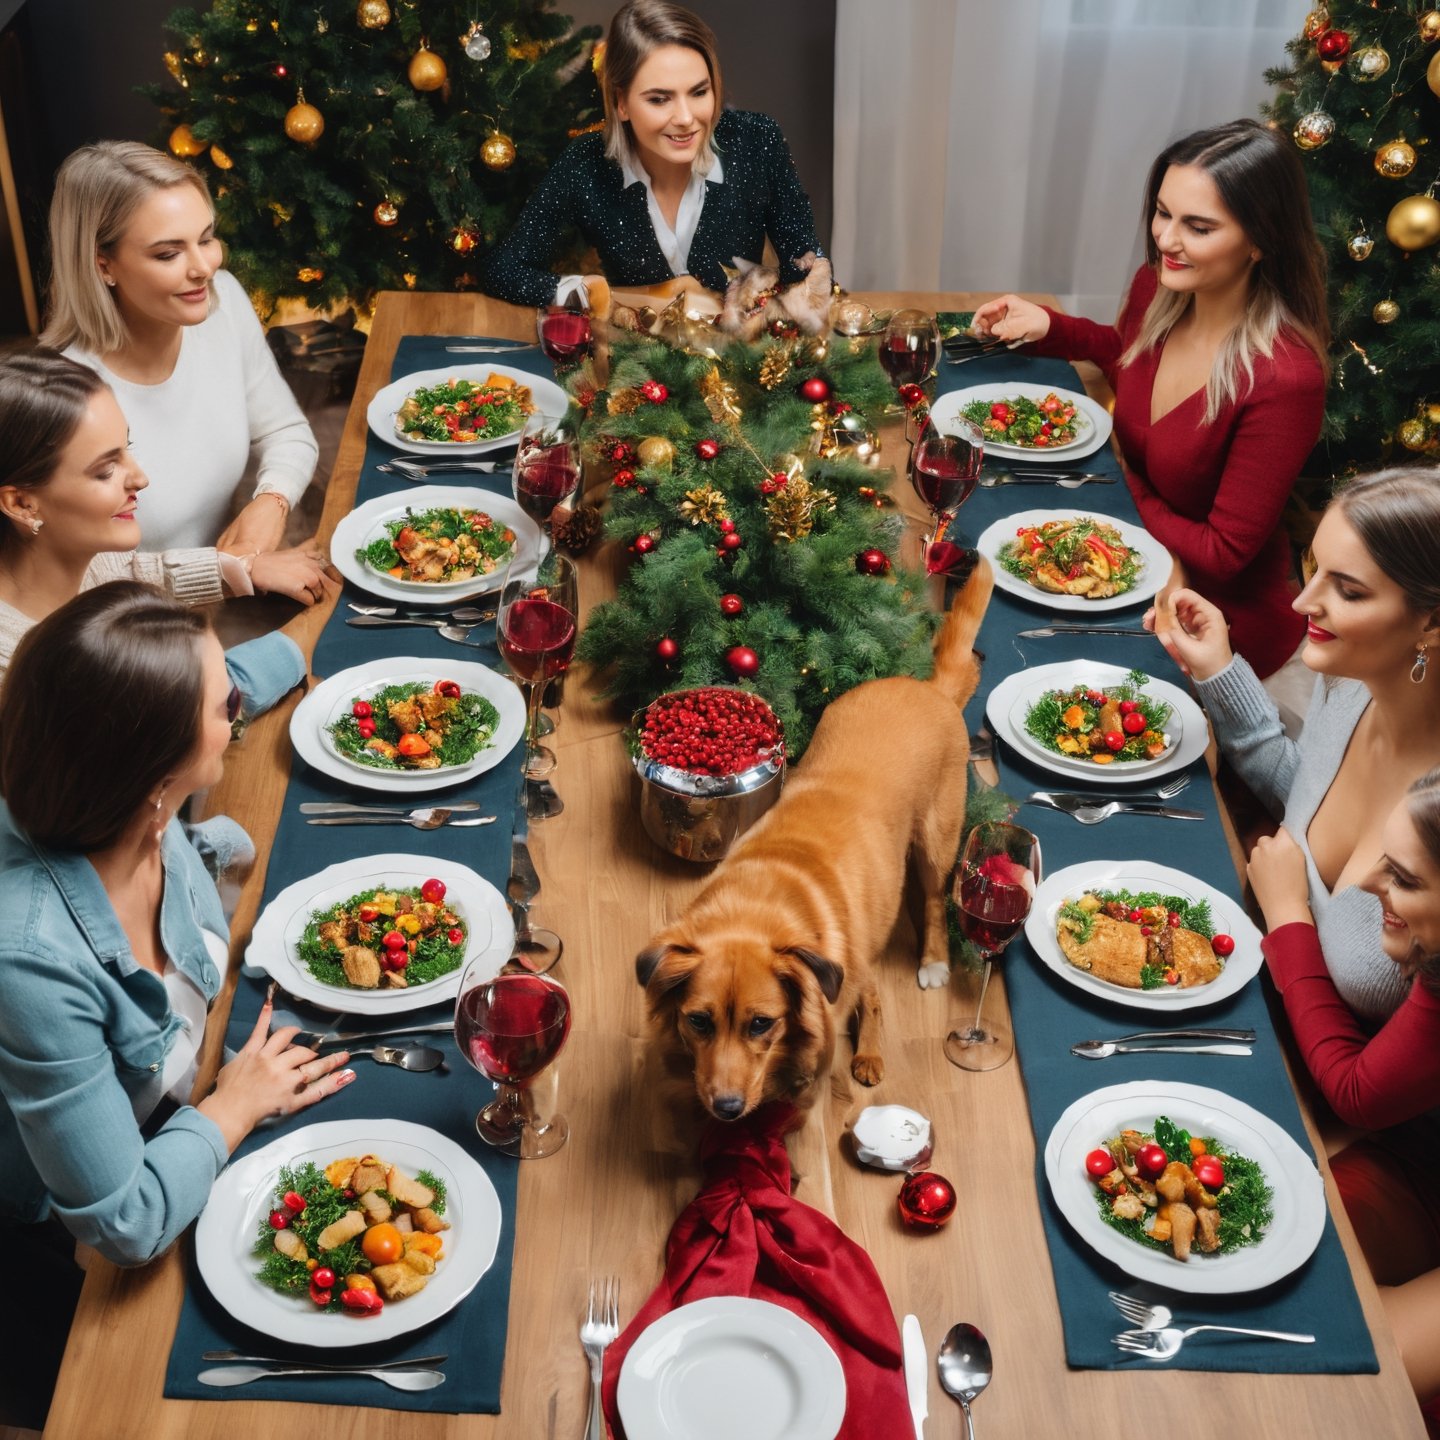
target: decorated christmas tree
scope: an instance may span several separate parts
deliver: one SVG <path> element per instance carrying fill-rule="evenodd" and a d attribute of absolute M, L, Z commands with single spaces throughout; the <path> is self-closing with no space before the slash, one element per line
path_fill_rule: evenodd
<path fill-rule="evenodd" d="M 1340 478 L 1359 469 L 1440 456 L 1440 266 L 1435 249 L 1440 236 L 1440 100 L 1440 12 L 1421 0 L 1334 0 L 1308 14 L 1302 34 L 1287 46 L 1293 65 L 1266 73 L 1277 92 L 1266 113 L 1291 135 L 1303 155 L 1315 219 L 1328 258 L 1332 376 L 1321 443 L 1309 469 L 1325 477 Z"/>
<path fill-rule="evenodd" d="M 555 157 L 574 136 L 600 124 L 602 103 L 590 61 L 597 29 L 576 30 L 544 0 L 490 0 L 484 8 L 454 0 L 286 0 L 216 0 L 207 13 L 178 9 L 167 22 L 176 44 L 164 57 L 175 84 L 149 91 L 166 113 L 168 148 L 198 165 L 210 179 L 231 266 L 264 309 L 290 296 L 319 308 L 347 300 L 364 306 L 379 288 L 462 289 L 474 287 L 484 249 L 507 230 Z"/>

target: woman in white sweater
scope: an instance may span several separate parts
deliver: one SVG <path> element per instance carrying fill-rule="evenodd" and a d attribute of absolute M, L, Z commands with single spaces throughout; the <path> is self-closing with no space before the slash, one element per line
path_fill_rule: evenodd
<path fill-rule="evenodd" d="M 74 151 L 59 170 L 50 216 L 52 274 L 44 342 L 96 368 L 114 391 L 130 424 L 135 457 L 154 485 L 147 507 L 145 547 L 152 550 L 213 545 L 233 555 L 252 555 L 280 548 L 289 511 L 309 485 L 319 452 L 314 437 L 268 349 L 261 326 L 241 286 L 225 270 L 209 191 L 198 171 L 137 142 L 103 142 Z M 231 501 L 253 453 L 259 462 L 254 496 L 230 523 Z"/>
<path fill-rule="evenodd" d="M 82 591 L 116 578 L 139 579 L 162 587 L 183 604 L 197 606 L 256 591 L 281 593 L 308 605 L 321 598 L 328 583 L 323 555 L 314 544 L 239 558 L 206 546 L 139 554 L 142 514 L 148 527 L 148 480 L 128 449 L 126 420 L 112 392 L 96 372 L 43 346 L 0 356 L 0 571 L 0 674 L 25 631 Z"/>

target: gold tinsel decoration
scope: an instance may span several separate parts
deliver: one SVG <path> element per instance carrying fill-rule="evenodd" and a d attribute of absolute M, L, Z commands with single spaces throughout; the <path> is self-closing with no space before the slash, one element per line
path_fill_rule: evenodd
<path fill-rule="evenodd" d="M 793 358 L 792 348 L 787 345 L 773 345 L 767 350 L 761 364 L 758 377 L 760 385 L 770 391 L 784 383 L 792 368 Z"/>
<path fill-rule="evenodd" d="M 743 415 L 739 392 L 735 385 L 724 378 L 718 366 L 712 366 L 699 383 L 700 394 L 714 423 L 738 426 Z"/>
<path fill-rule="evenodd" d="M 685 498 L 678 507 L 682 518 L 688 520 L 691 525 L 715 524 L 728 516 L 728 501 L 724 492 L 713 486 L 706 484 L 686 492 Z"/>
<path fill-rule="evenodd" d="M 765 505 L 768 528 L 772 539 L 792 543 L 806 537 L 813 529 L 817 512 L 834 510 L 837 502 L 834 494 L 824 489 L 813 487 L 803 474 L 791 478 L 789 483 L 769 497 Z"/>
<path fill-rule="evenodd" d="M 611 393 L 607 403 L 607 412 L 612 415 L 626 415 L 634 413 L 645 401 L 639 387 L 627 387 Z"/>

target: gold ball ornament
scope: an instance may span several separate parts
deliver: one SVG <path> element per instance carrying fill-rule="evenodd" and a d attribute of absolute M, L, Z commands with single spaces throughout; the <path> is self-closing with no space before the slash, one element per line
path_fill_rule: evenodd
<path fill-rule="evenodd" d="M 1377 324 L 1388 325 L 1398 318 L 1401 309 L 1394 300 L 1388 298 L 1378 302 L 1372 309 L 1372 318 Z"/>
<path fill-rule="evenodd" d="M 297 279 L 304 284 L 317 283 L 325 277 L 322 269 L 306 266 L 297 270 Z"/>
<path fill-rule="evenodd" d="M 409 82 L 416 91 L 431 92 L 440 89 L 446 82 L 448 72 L 444 60 L 422 45 L 422 48 L 413 55 L 409 63 L 407 74 Z"/>
<path fill-rule="evenodd" d="M 650 468 L 670 468 L 675 456 L 675 447 L 669 439 L 662 436 L 652 436 L 640 441 L 636 448 L 636 453 L 643 466 Z"/>
<path fill-rule="evenodd" d="M 397 223 L 399 216 L 399 208 L 389 200 L 384 200 L 375 206 L 373 212 L 373 219 L 377 225 L 386 228 L 393 226 Z"/>
<path fill-rule="evenodd" d="M 1427 430 L 1423 421 L 1418 418 L 1411 418 L 1401 423 L 1396 429 L 1396 437 L 1405 448 L 1415 452 L 1424 448 L 1428 438 Z"/>
<path fill-rule="evenodd" d="M 1368 45 L 1352 53 L 1347 64 L 1352 78 L 1359 83 L 1371 83 L 1381 78 L 1390 68 L 1391 60 L 1388 52 L 1381 45 Z"/>
<path fill-rule="evenodd" d="M 179 157 L 186 158 L 197 156 L 206 150 L 206 144 L 196 138 L 189 125 L 181 123 L 172 130 L 168 142 L 171 152 Z"/>
<path fill-rule="evenodd" d="M 1373 252 L 1375 241 L 1363 228 L 1359 233 L 1351 237 L 1347 244 L 1347 250 L 1351 258 L 1358 262 L 1366 260 Z"/>
<path fill-rule="evenodd" d="M 387 0 L 359 0 L 356 13 L 357 24 L 362 28 L 372 30 L 382 29 L 390 22 L 391 13 Z"/>
<path fill-rule="evenodd" d="M 1440 402 L 1428 402 L 1425 407 L 1425 416 L 1429 424 L 1433 426 L 1440 427 Z"/>
<path fill-rule="evenodd" d="M 1316 110 L 1301 117 L 1297 122 L 1292 133 L 1296 145 L 1304 151 L 1314 151 L 1325 145 L 1332 137 L 1335 131 L 1336 123 L 1333 117 L 1322 110 Z"/>
<path fill-rule="evenodd" d="M 1426 82 L 1430 89 L 1436 96 L 1440 98 L 1440 49 L 1431 59 L 1426 69 Z"/>
<path fill-rule="evenodd" d="M 1423 43 L 1428 44 L 1440 40 L 1440 10 L 1430 10 L 1420 16 L 1417 23 L 1420 37 Z"/>
<path fill-rule="evenodd" d="M 1417 160 L 1416 151 L 1404 138 L 1382 144 L 1377 150 L 1374 157 L 1374 167 L 1379 174 L 1388 179 L 1399 179 L 1409 175 L 1414 168 Z"/>
<path fill-rule="evenodd" d="M 212 145 L 209 152 L 212 163 L 222 170 L 230 170 L 234 164 L 233 159 L 217 145 Z"/>
<path fill-rule="evenodd" d="M 1330 27 L 1330 17 L 1327 7 L 1320 5 L 1306 15 L 1303 27 L 1303 36 L 1308 39 L 1316 39 Z"/>
<path fill-rule="evenodd" d="M 1440 241 L 1440 201 L 1427 194 L 1405 197 L 1391 211 L 1386 223 L 1387 238 L 1400 249 L 1409 252 L 1418 251 Z"/>
<path fill-rule="evenodd" d="M 301 100 L 287 112 L 284 121 L 284 129 L 287 137 L 298 143 L 314 143 L 323 133 L 325 124 L 323 114 L 314 106 Z"/>
<path fill-rule="evenodd" d="M 491 132 L 480 148 L 480 158 L 487 168 L 496 171 L 507 170 L 516 160 L 516 147 L 512 138 L 500 131 Z"/>
<path fill-rule="evenodd" d="M 860 300 L 848 299 L 835 306 L 832 316 L 833 328 L 841 334 L 852 337 L 863 335 L 874 325 L 874 315 L 870 307 Z"/>

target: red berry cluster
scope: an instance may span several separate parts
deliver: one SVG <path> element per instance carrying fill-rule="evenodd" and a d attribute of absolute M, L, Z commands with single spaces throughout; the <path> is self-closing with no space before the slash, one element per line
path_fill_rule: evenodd
<path fill-rule="evenodd" d="M 668 399 L 668 388 L 662 383 L 653 379 L 648 379 L 639 386 L 641 393 L 645 400 L 653 404 L 662 404 Z"/>
<path fill-rule="evenodd" d="M 649 705 L 641 731 L 641 748 L 647 757 L 688 772 L 720 776 L 743 772 L 769 756 L 780 739 L 779 725 L 769 706 L 758 695 L 714 686 L 663 696 Z"/>
<path fill-rule="evenodd" d="M 789 475 L 783 472 L 776 472 L 760 482 L 759 487 L 761 494 L 768 496 L 776 493 L 788 485 Z"/>

